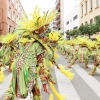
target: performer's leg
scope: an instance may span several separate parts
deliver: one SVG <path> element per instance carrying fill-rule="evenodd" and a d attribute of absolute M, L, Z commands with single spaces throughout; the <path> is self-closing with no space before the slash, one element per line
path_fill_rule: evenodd
<path fill-rule="evenodd" d="M 45 75 L 49 78 L 47 80 L 51 82 L 52 84 L 56 84 L 56 82 L 53 78 L 51 73 L 49 69 L 45 68 L 44 67 L 44 71 Z"/>
<path fill-rule="evenodd" d="M 14 100 L 15 94 L 14 96 L 14 92 L 12 86 L 12 80 L 9 87 L 9 88 L 5 94 L 4 96 L 4 100 Z"/>
<path fill-rule="evenodd" d="M 53 78 L 51 73 L 49 69 L 48 71 L 48 79 L 52 84 L 56 84 L 56 82 Z"/>
<path fill-rule="evenodd" d="M 75 57 L 72 61 L 68 67 L 68 68 L 72 68 L 70 67 L 75 64 L 75 61 L 79 58 Z"/>
<path fill-rule="evenodd" d="M 36 80 L 36 84 L 34 84 L 32 91 L 33 96 L 33 100 L 42 100 L 40 93 L 39 85 Z"/>
<path fill-rule="evenodd" d="M 92 76 L 95 72 L 96 70 L 96 66 L 97 68 L 99 64 L 98 61 L 96 61 L 93 67 L 91 72 L 88 74 Z"/>
<path fill-rule="evenodd" d="M 12 63 L 10 62 L 8 70 L 8 72 L 11 72 L 12 71 L 11 68 Z"/>
<path fill-rule="evenodd" d="M 88 68 L 88 60 L 85 59 L 84 61 L 85 67 L 86 68 Z"/>

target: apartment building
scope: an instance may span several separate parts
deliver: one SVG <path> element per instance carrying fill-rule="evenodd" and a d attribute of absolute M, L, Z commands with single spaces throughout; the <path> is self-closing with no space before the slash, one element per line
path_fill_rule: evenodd
<path fill-rule="evenodd" d="M 51 21 L 51 22 L 49 26 L 52 31 L 53 31 L 57 30 L 56 23 L 56 21 L 55 20 Z"/>
<path fill-rule="evenodd" d="M 94 20 L 95 16 L 100 15 L 100 0 L 80 0 L 80 4 L 79 11 L 80 12 L 79 19 L 80 25 L 84 25 L 88 23 L 89 24 L 93 24 L 94 22 Z"/>
<path fill-rule="evenodd" d="M 65 18 L 65 32 L 68 31 L 70 31 L 71 30 L 79 27 L 79 5 L 73 9 Z"/>
<path fill-rule="evenodd" d="M 62 34 L 64 31 L 64 0 L 56 0 L 56 4 L 55 2 L 56 6 L 56 11 L 57 9 L 60 14 L 56 17 L 55 22 L 56 20 L 56 29 L 61 31 Z"/>
<path fill-rule="evenodd" d="M 20 20 L 23 16 L 25 13 L 25 12 L 21 4 L 20 0 L 0 0 L 0 35 L 3 34 L 5 35 L 6 34 L 9 32 L 13 32 L 15 29 L 17 25 L 18 20 Z"/>
<path fill-rule="evenodd" d="M 72 6 L 73 8 L 72 8 L 73 10 L 68 9 L 70 10 L 70 13 L 69 14 L 65 16 L 65 19 L 64 20 L 66 20 L 64 21 L 64 32 L 69 31 L 75 29 L 79 27 L 79 2 L 80 0 L 75 0 L 73 2 L 74 3 L 74 6 Z M 64 38 L 66 38 L 66 33 L 64 33 Z M 66 13 L 65 14 L 66 14 Z"/>

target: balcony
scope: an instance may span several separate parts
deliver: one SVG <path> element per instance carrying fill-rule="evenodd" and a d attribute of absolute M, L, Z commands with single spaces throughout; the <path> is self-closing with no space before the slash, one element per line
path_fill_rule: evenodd
<path fill-rule="evenodd" d="M 59 18 L 60 20 L 60 16 L 59 14 L 56 18 L 56 22 Z"/>
<path fill-rule="evenodd" d="M 56 8 L 56 10 L 59 10 L 60 9 L 60 5 L 57 5 Z"/>
<path fill-rule="evenodd" d="M 55 2 L 56 5 L 60 5 L 60 0 L 56 0 L 56 4 Z"/>
<path fill-rule="evenodd" d="M 60 22 L 59 22 L 56 24 L 57 28 L 60 24 Z"/>

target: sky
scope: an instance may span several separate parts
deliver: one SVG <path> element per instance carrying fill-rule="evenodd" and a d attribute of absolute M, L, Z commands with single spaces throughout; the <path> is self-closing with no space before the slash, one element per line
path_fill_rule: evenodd
<path fill-rule="evenodd" d="M 55 4 L 56 0 L 22 0 L 22 4 L 27 14 L 28 14 L 34 11 L 35 6 L 38 5 L 41 9 L 42 11 L 46 11 L 50 9 L 51 7 L 51 9 L 55 7 Z M 64 17 L 65 17 L 74 9 L 75 5 L 75 0 L 64 0 Z"/>
<path fill-rule="evenodd" d="M 38 5 L 41 9 L 41 11 L 48 11 L 50 9 L 55 7 L 55 1 L 57 0 L 22 0 L 22 4 L 26 12 L 26 13 L 30 13 L 34 11 L 35 6 Z"/>

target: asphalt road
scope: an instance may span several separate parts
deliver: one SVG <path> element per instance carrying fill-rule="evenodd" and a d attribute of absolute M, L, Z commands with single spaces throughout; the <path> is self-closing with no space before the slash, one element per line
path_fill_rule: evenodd
<path fill-rule="evenodd" d="M 96 70 L 99 72 L 97 73 L 93 76 L 89 76 L 88 73 L 90 70 L 91 72 L 91 68 L 93 64 L 93 61 L 89 61 L 89 68 L 85 68 L 83 63 L 79 63 L 77 60 L 75 64 L 71 69 L 71 73 L 72 71 L 75 75 L 73 80 L 71 81 L 64 75 L 60 73 L 60 71 L 55 67 L 52 69 L 51 70 L 52 74 L 54 78 L 57 83 L 55 86 L 55 87 L 59 92 L 61 94 L 65 96 L 66 95 L 67 95 L 66 100 L 100 100 L 100 70 Z M 11 77 L 11 73 L 9 73 L 6 69 L 5 71 L 4 70 L 5 74 L 6 77 L 4 82 L 0 84 L 0 100 L 3 100 L 3 96 L 7 89 L 8 88 Z M 58 64 L 61 64 L 65 66 L 65 69 L 69 69 L 67 67 L 69 64 L 65 58 L 65 57 L 59 54 Z M 49 100 L 49 95 L 44 92 L 43 89 L 41 91 L 43 100 Z M 55 96 L 54 95 L 54 100 L 57 100 Z M 30 100 L 29 96 L 27 99 L 24 100 L 29 100 Z M 17 100 L 22 100 L 24 99 L 14 99 Z"/>

